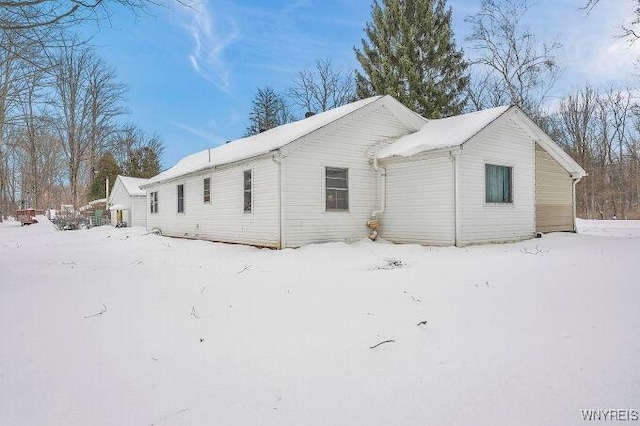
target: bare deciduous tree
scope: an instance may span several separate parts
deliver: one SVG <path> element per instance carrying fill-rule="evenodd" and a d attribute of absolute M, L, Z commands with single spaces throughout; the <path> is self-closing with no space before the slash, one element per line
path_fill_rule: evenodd
<path fill-rule="evenodd" d="M 549 43 L 537 43 L 533 34 L 524 26 L 525 18 L 529 6 L 526 0 L 483 0 L 480 11 L 475 15 L 467 17 L 466 22 L 472 26 L 472 33 L 467 39 L 476 56 L 471 62 L 474 81 L 469 90 L 472 108 L 479 109 L 510 103 L 519 106 L 535 117 L 550 90 L 558 79 L 560 69 L 554 56 L 562 46 L 556 41 Z"/>
<path fill-rule="evenodd" d="M 54 127 L 61 142 L 67 165 L 68 176 L 71 192 L 72 203 L 77 207 L 82 183 L 87 183 L 87 174 L 92 173 L 91 166 L 95 159 L 95 154 L 102 146 L 113 127 L 113 120 L 125 112 L 122 106 L 124 87 L 117 82 L 114 71 L 110 68 L 89 49 L 72 44 L 67 44 L 61 48 L 59 54 L 55 56 L 52 71 L 54 82 L 52 89 L 51 112 Z"/>
<path fill-rule="evenodd" d="M 638 217 L 640 213 L 640 181 L 638 173 L 640 169 L 640 157 L 637 150 L 640 139 L 640 118 L 637 105 L 631 91 L 611 88 L 599 91 L 587 87 L 566 97 L 561 101 L 555 122 L 556 126 L 552 135 L 574 159 L 580 163 L 588 173 L 579 186 L 577 196 L 578 211 L 581 216 L 587 218 L 601 218 L 615 216 L 619 218 Z"/>
<path fill-rule="evenodd" d="M 122 127 L 114 136 L 112 143 L 112 150 L 120 168 L 121 172 L 127 176 L 143 178 L 149 178 L 160 173 L 160 159 L 164 150 L 163 144 L 158 135 L 149 135 L 141 129 L 131 124 Z"/>
<path fill-rule="evenodd" d="M 15 180 L 11 174 L 14 169 L 9 166 L 13 153 L 13 146 L 8 146 L 16 140 L 11 141 L 8 135 L 19 120 L 20 112 L 20 96 L 27 86 L 27 81 L 31 72 L 41 56 L 40 51 L 30 38 L 26 37 L 19 31 L 0 31 L 0 213 L 0 219 L 8 213 L 10 200 L 15 206 L 15 192 L 10 193 L 10 187 L 15 188 Z"/>
<path fill-rule="evenodd" d="M 634 42 L 640 38 L 640 33 L 637 28 L 640 24 L 640 0 L 635 0 L 635 4 L 632 17 L 629 24 L 620 26 L 621 32 L 620 36 L 623 38 L 626 38 L 632 42 Z M 586 10 L 590 13 L 600 2 L 600 0 L 586 0 L 582 8 Z"/>
<path fill-rule="evenodd" d="M 329 58 L 322 58 L 317 60 L 315 69 L 298 71 L 294 78 L 294 85 L 287 92 L 294 105 L 304 110 L 304 112 L 321 112 L 344 105 L 354 100 L 356 96 L 355 91 L 355 81 L 353 72 L 345 72 L 334 68 Z"/>
<path fill-rule="evenodd" d="M 147 11 L 150 5 L 164 5 L 170 2 L 162 0 L 32 0 L 9 0 L 0 2 L 0 30 L 25 30 L 55 26 L 63 28 L 89 20 L 101 20 L 109 17 L 114 6 L 124 6 L 135 13 Z M 178 3 L 186 6 L 190 5 L 190 0 L 174 0 Z"/>

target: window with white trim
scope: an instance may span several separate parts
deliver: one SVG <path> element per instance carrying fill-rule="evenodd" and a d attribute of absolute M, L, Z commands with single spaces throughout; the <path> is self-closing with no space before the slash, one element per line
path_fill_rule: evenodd
<path fill-rule="evenodd" d="M 344 168 L 329 167 L 325 167 L 325 205 L 326 211 L 348 211 L 349 205 L 348 169 Z"/>
<path fill-rule="evenodd" d="M 158 213 L 158 192 L 156 191 L 150 193 L 150 213 Z"/>
<path fill-rule="evenodd" d="M 180 213 L 184 213 L 184 184 L 181 184 L 177 186 L 177 212 Z"/>
<path fill-rule="evenodd" d="M 485 164 L 485 202 L 495 204 L 508 204 L 513 203 L 513 167 L 488 164 Z"/>
<path fill-rule="evenodd" d="M 243 174 L 244 179 L 244 212 L 248 213 L 252 213 L 252 170 L 245 170 Z"/>

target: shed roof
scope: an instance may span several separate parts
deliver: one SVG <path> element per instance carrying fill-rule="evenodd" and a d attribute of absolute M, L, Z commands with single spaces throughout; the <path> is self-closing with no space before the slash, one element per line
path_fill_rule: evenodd
<path fill-rule="evenodd" d="M 193 154 L 182 159 L 174 166 L 148 180 L 147 184 L 157 183 L 216 166 L 231 163 L 250 158 L 276 150 L 287 144 L 303 137 L 382 98 L 382 96 L 375 96 L 323 112 L 301 120 L 279 126 L 256 135 L 238 139 L 223 145 Z"/>
<path fill-rule="evenodd" d="M 402 137 L 379 151 L 378 158 L 385 158 L 397 156 L 408 157 L 423 152 L 456 147 L 467 141 L 507 111 L 509 106 L 498 107 L 448 118 L 429 120 L 419 131 Z"/>
<path fill-rule="evenodd" d="M 140 186 L 147 183 L 149 179 L 129 177 L 119 175 L 118 177 L 122 183 L 125 189 L 130 196 L 145 196 L 146 192 L 140 188 Z"/>

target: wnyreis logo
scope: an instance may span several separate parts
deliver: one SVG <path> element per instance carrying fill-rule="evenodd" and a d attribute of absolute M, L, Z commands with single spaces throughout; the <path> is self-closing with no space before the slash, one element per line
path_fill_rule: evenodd
<path fill-rule="evenodd" d="M 587 421 L 633 421 L 635 422 L 639 420 L 639 410 L 635 409 L 582 409 L 581 411 L 582 420 Z"/>

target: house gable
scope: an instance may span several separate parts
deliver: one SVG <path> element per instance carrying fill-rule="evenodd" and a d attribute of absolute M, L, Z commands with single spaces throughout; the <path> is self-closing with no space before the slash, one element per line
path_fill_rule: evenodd
<path fill-rule="evenodd" d="M 296 247 L 313 242 L 326 241 L 353 241 L 367 237 L 371 233 L 366 224 L 372 212 L 379 207 L 380 180 L 373 164 L 374 154 L 380 146 L 416 130 L 418 124 L 423 123 L 423 119 L 408 110 L 392 98 L 386 97 L 376 103 L 307 136 L 302 140 L 295 141 L 281 150 L 282 158 L 281 191 L 283 223 L 282 240 L 286 247 Z M 327 169 L 340 171 L 348 176 L 345 191 L 348 198 L 348 208 L 336 212 L 327 207 Z"/>

